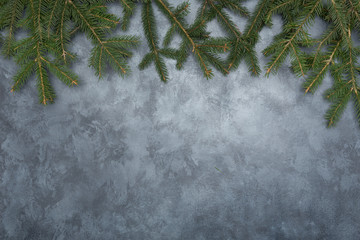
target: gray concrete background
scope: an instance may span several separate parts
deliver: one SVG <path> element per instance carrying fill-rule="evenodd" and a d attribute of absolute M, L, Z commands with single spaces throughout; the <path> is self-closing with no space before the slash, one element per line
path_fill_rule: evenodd
<path fill-rule="evenodd" d="M 218 74 L 211 80 L 204 79 L 193 58 L 186 62 L 185 71 L 176 71 L 174 61 L 167 60 L 171 79 L 167 84 L 161 83 L 152 67 L 141 72 L 135 67 L 148 50 L 144 40 L 129 63 L 134 66 L 130 77 L 121 79 L 110 70 L 104 80 L 99 81 L 86 63 L 92 45 L 83 35 L 75 38 L 73 50 L 80 58 L 73 68 L 82 81 L 77 88 L 68 88 L 56 79 L 52 80 L 57 96 L 56 103 L 46 107 L 39 105 L 34 79 L 28 82 L 25 88 L 16 94 L 10 93 L 12 75 L 16 73 L 17 67 L 12 60 L 1 58 L 0 77 L 0 239 L 262 239 L 360 239 L 360 131 L 350 105 L 336 128 L 327 129 L 323 116 L 329 105 L 323 100 L 322 93 L 332 84 L 329 77 L 315 95 L 305 95 L 301 89 L 302 79 L 297 79 L 286 65 L 269 78 L 250 76 L 244 63 L 226 78 Z M 261 31 L 262 39 L 257 46 L 258 54 L 281 29 L 276 28 Z M 131 26 L 132 32 L 141 35 L 140 12 L 138 8 Z M 160 31 L 163 35 L 167 20 L 159 15 Z M 318 22 L 313 33 L 320 33 L 325 26 Z M 112 5 L 111 10 L 117 13 L 122 9 Z M 252 9 L 256 1 L 248 1 L 247 5 Z M 259 54 L 262 66 L 267 61 Z M 274 18 L 275 25 L 280 24 L 280 18 Z M 213 26 L 215 33 L 222 34 Z M 193 3 L 193 14 L 197 5 Z"/>

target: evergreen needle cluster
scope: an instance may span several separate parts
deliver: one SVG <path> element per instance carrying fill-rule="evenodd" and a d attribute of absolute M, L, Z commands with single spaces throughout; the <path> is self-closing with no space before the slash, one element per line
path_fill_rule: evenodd
<path fill-rule="evenodd" d="M 225 75 L 229 73 L 230 69 L 235 69 L 239 64 L 241 57 L 251 55 L 249 62 L 254 62 L 253 70 L 256 74 L 259 70 L 254 50 L 250 52 L 249 44 L 240 37 L 241 33 L 228 14 L 225 9 L 230 10 L 236 14 L 247 16 L 249 15 L 248 11 L 241 5 L 241 1 L 235 0 L 209 0 L 203 1 L 195 20 L 192 24 L 186 24 L 185 17 L 189 12 L 189 2 L 184 2 L 176 7 L 172 6 L 165 0 L 144 1 L 142 12 L 142 20 L 144 31 L 150 51 L 143 59 L 139 65 L 140 69 L 146 68 L 153 62 L 161 80 L 166 82 L 168 79 L 168 74 L 166 66 L 164 62 L 164 58 L 169 58 L 177 60 L 176 67 L 181 70 L 184 63 L 190 55 L 193 55 L 197 61 L 206 78 L 211 78 L 213 75 L 212 66 Z M 156 21 L 153 11 L 153 3 L 168 18 L 170 25 L 161 45 L 156 30 Z M 210 37 L 210 33 L 206 29 L 207 23 L 216 18 L 221 24 L 229 36 L 220 38 Z M 168 48 L 175 34 L 178 34 L 182 40 L 178 49 Z M 228 59 L 222 59 L 217 54 L 231 50 Z M 249 54 L 245 55 L 247 49 Z"/>
<path fill-rule="evenodd" d="M 130 71 L 126 61 L 131 55 L 130 47 L 136 46 L 139 42 L 138 38 L 133 36 L 125 36 L 108 38 L 106 34 L 120 22 L 116 16 L 107 13 L 104 1 L 88 0 L 0 0 L 0 29 L 5 30 L 5 35 L 2 46 L 2 53 L 7 56 L 14 56 L 16 62 L 20 65 L 20 69 L 14 77 L 11 91 L 18 91 L 32 75 L 36 75 L 40 102 L 45 105 L 54 101 L 55 94 L 48 77 L 49 71 L 68 86 L 78 85 L 78 78 L 69 68 L 69 62 L 75 58 L 75 54 L 71 53 L 68 48 L 72 37 L 75 32 L 84 32 L 94 45 L 88 64 L 95 69 L 97 75 L 101 78 L 103 73 L 104 66 L 107 62 L 116 71 L 123 75 Z M 19 28 L 26 29 L 29 33 L 27 37 L 17 40 L 14 35 Z"/>
<path fill-rule="evenodd" d="M 334 126 L 339 120 L 350 99 L 354 100 L 355 113 L 360 124 L 360 91 L 358 79 L 359 69 L 357 59 L 360 53 L 360 49 L 354 45 L 352 34 L 359 29 L 360 23 L 360 1 L 356 0 L 278 0 L 273 3 L 265 18 L 265 23 L 269 21 L 272 14 L 280 14 L 284 22 L 283 31 L 275 37 L 274 41 L 262 52 L 271 58 L 267 65 L 266 76 L 272 72 L 276 72 L 285 60 L 290 55 L 292 68 L 296 75 L 305 79 L 304 86 L 305 93 L 314 92 L 321 83 L 328 71 L 333 79 L 333 87 L 326 92 L 325 97 L 331 102 L 331 106 L 325 116 L 328 122 L 328 126 Z M 312 38 L 308 32 L 316 17 L 327 22 L 327 28 L 320 38 Z M 263 1 L 259 4 L 264 3 L 269 1 Z"/>
<path fill-rule="evenodd" d="M 225 75 L 237 68 L 243 59 L 252 75 L 259 75 L 261 71 L 255 50 L 255 45 L 259 39 L 259 32 L 266 26 L 271 27 L 273 14 L 278 14 L 282 17 L 283 23 L 282 32 L 275 36 L 274 40 L 263 51 L 263 55 L 270 57 L 265 70 L 266 76 L 277 71 L 289 57 L 293 71 L 297 76 L 305 79 L 304 86 L 305 93 L 314 92 L 329 71 L 334 81 L 333 87 L 326 94 L 326 98 L 333 103 L 326 115 L 329 127 L 336 124 L 350 99 L 354 101 L 356 115 L 360 124 L 360 90 L 357 79 L 360 71 L 357 61 L 360 51 L 354 44 L 352 34 L 360 27 L 360 0 L 259 0 L 252 14 L 244 6 L 244 0 L 192 0 L 201 4 L 192 23 L 188 23 L 185 19 L 190 10 L 190 2 L 181 2 L 175 6 L 164 0 L 0 0 L 0 28 L 5 33 L 2 42 L 2 53 L 7 56 L 13 56 L 21 68 L 14 77 L 14 82 L 11 91 L 19 90 L 31 75 L 36 74 L 40 102 L 44 104 L 53 102 L 55 95 L 48 78 L 48 71 L 52 73 L 69 86 L 77 85 L 78 78 L 69 68 L 69 63 L 77 57 L 68 49 L 75 32 L 84 32 L 93 44 L 89 64 L 101 79 L 108 64 L 122 76 L 130 71 L 126 61 L 132 54 L 130 50 L 140 43 L 138 37 L 125 35 L 116 37 L 108 37 L 110 31 L 119 25 L 126 31 L 136 7 L 140 7 L 143 30 L 149 50 L 138 65 L 141 70 L 153 64 L 161 80 L 165 82 L 170 79 L 166 64 L 166 58 L 175 59 L 177 69 L 182 69 L 189 56 L 193 56 L 206 78 L 212 78 L 214 68 Z M 161 40 L 157 31 L 158 27 L 154 11 L 154 6 L 168 19 L 170 26 Z M 312 38 L 309 31 L 316 17 L 328 23 L 326 30 L 320 38 Z M 106 2 L 118 2 L 123 8 L 121 19 L 106 12 Z M 214 20 L 218 22 L 226 34 L 222 37 L 213 37 L 207 29 L 208 24 Z M 241 16 L 248 23 L 242 32 L 229 14 Z M 29 33 L 27 38 L 17 40 L 14 35 L 19 28 L 27 29 Z M 175 35 L 179 36 L 181 40 L 177 47 L 170 47 Z M 223 52 L 229 53 L 224 57 Z"/>

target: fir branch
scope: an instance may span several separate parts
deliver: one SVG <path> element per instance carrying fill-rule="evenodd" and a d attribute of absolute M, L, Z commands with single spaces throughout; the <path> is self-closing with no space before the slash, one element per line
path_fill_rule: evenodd
<path fill-rule="evenodd" d="M 88 34 L 95 40 L 95 44 L 100 45 L 100 48 L 95 48 L 101 53 L 92 57 L 98 56 L 98 64 L 95 64 L 94 61 L 90 61 L 90 65 L 97 70 L 98 75 L 101 79 L 101 70 L 103 53 L 105 54 L 110 64 L 122 75 L 128 73 L 129 69 L 124 60 L 124 58 L 128 56 L 121 54 L 116 54 L 112 51 L 121 49 L 115 49 L 108 46 L 103 40 L 104 36 L 104 30 L 96 28 L 90 23 L 90 18 L 86 15 L 87 13 L 86 11 L 72 1 L 68 0 L 69 4 L 70 4 L 77 14 L 83 25 L 80 25 L 85 31 L 88 30 Z M 93 53 L 94 55 L 94 50 Z"/>
<path fill-rule="evenodd" d="M 24 65 L 18 73 L 14 76 L 13 81 L 14 82 L 12 87 L 10 92 L 17 91 L 24 85 L 26 81 L 33 73 L 35 69 L 35 61 L 29 61 L 28 63 Z"/>
<path fill-rule="evenodd" d="M 274 0 L 261 0 L 257 5 L 254 12 L 251 17 L 247 26 L 245 30 L 245 36 L 252 44 L 256 44 L 255 43 L 258 38 L 257 36 L 259 32 L 265 24 L 265 19 L 263 18 L 267 15 L 269 19 L 271 15 L 269 13 L 271 8 L 271 4 L 272 4 Z"/>
<path fill-rule="evenodd" d="M 64 40 L 65 39 L 64 34 L 64 18 L 66 9 L 68 2 L 69 1 L 65 1 L 61 15 L 60 34 L 60 42 L 62 53 L 62 55 L 61 55 L 63 59 L 65 64 L 67 63 L 66 58 L 67 53 L 64 46 L 65 45 Z"/>
<path fill-rule="evenodd" d="M 169 45 L 177 29 L 177 27 L 176 23 L 173 23 L 172 25 L 166 33 L 163 42 L 163 46 L 166 47 Z M 175 12 L 175 16 L 178 16 L 184 14 L 184 15 L 188 13 L 189 4 L 188 2 L 184 2 L 184 3 L 179 5 L 176 9 Z M 190 35 L 191 32 L 192 31 L 188 31 Z"/>
<path fill-rule="evenodd" d="M 15 41 L 15 37 L 14 36 L 17 29 L 17 24 L 19 21 L 22 15 L 24 7 L 24 4 L 22 0 L 10 0 L 12 1 L 8 1 L 3 5 L 5 6 L 1 6 L 2 9 L 0 13 L 1 14 L 0 21 L 0 28 L 7 28 L 8 30 L 7 34 L 4 40 L 3 41 L 3 48 L 2 53 L 6 56 L 10 56 L 14 54 L 13 45 Z"/>
<path fill-rule="evenodd" d="M 214 4 L 213 0 L 207 0 L 212 8 L 215 10 L 215 14 L 218 16 L 219 22 L 225 25 L 225 29 L 226 29 L 237 38 L 239 38 L 241 34 L 240 30 L 237 29 L 235 25 L 230 19 L 228 15 L 220 9 Z"/>
<path fill-rule="evenodd" d="M 170 80 L 165 59 L 169 58 L 176 60 L 176 67 L 181 70 L 190 55 L 194 56 L 206 78 L 211 78 L 214 74 L 212 67 L 225 75 L 238 68 L 243 59 L 253 76 L 261 72 L 254 45 L 259 41 L 259 33 L 263 27 L 272 25 L 271 18 L 274 14 L 280 14 L 284 22 L 282 32 L 276 35 L 273 41 L 263 50 L 263 55 L 271 57 L 266 66 L 266 76 L 278 70 L 289 55 L 292 69 L 297 76 L 305 79 L 304 86 L 305 93 L 314 92 L 321 83 L 328 72 L 334 80 L 333 87 L 326 92 L 326 97 L 332 104 L 325 117 L 328 121 L 328 126 L 335 126 L 351 98 L 355 103 L 355 113 L 360 125 L 360 101 L 358 81 L 360 70 L 357 60 L 360 55 L 360 49 L 354 45 L 351 35 L 353 31 L 360 30 L 360 2 L 356 0 L 326 0 L 259 0 L 254 12 L 250 14 L 239 0 L 202 0 L 194 22 L 188 24 L 185 18 L 190 8 L 190 3 L 186 1 L 174 7 L 165 0 L 143 0 L 138 4 L 136 0 L 28 0 L 0 0 L 0 29 L 5 31 L 4 39 L 0 39 L 2 46 L 1 53 L 7 56 L 12 56 L 20 67 L 14 77 L 11 92 L 19 91 L 31 76 L 36 75 L 40 103 L 45 104 L 54 102 L 55 94 L 48 76 L 49 71 L 68 86 L 78 86 L 78 77 L 69 68 L 70 63 L 76 56 L 68 50 L 73 37 L 78 33 L 85 33 L 93 44 L 89 64 L 100 79 L 104 76 L 106 66 L 109 65 L 122 76 L 130 72 L 127 61 L 132 55 L 131 49 L 139 45 L 139 37 L 123 35 L 109 38 L 109 34 L 120 23 L 123 30 L 127 29 L 135 9 L 138 5 L 142 5 L 142 23 L 149 50 L 143 57 L 138 67 L 144 69 L 153 63 L 161 80 L 165 82 Z M 153 9 L 154 3 L 170 23 L 170 27 L 162 40 L 157 33 L 157 24 Z M 312 38 L 307 31 L 317 16 L 329 24 L 321 38 Z M 226 33 L 226 37 L 217 38 L 205 29 L 215 18 Z M 123 7 L 123 14 L 121 19 L 107 12 L 106 3 L 115 1 Z M 236 22 L 229 16 L 228 11 L 249 19 L 244 31 L 240 31 Z M 27 29 L 30 35 L 17 41 L 15 35 L 18 29 Z M 176 33 L 182 38 L 177 48 L 169 47 Z M 220 54 L 225 52 L 229 53 L 224 60 Z"/>
<path fill-rule="evenodd" d="M 122 26 L 121 26 L 123 30 L 127 30 L 128 26 L 130 22 L 130 19 L 132 15 L 136 5 L 130 0 L 119 0 L 119 1 L 123 7 L 123 13 Z"/>
<path fill-rule="evenodd" d="M 320 1 L 304 1 L 301 12 L 303 17 L 296 17 L 295 11 L 289 11 L 291 1 L 278 1 L 269 13 L 269 17 L 274 12 L 280 13 L 286 20 L 284 31 L 275 38 L 274 42 L 262 52 L 266 55 L 272 55 L 272 59 L 268 64 L 267 75 L 274 69 L 276 70 L 282 63 L 288 53 L 292 53 L 293 62 L 292 67 L 297 74 L 302 76 L 307 75 L 304 85 L 305 93 L 310 92 L 314 92 L 321 83 L 329 69 L 331 74 L 335 81 L 332 89 L 327 92 L 326 98 L 333 102 L 325 117 L 328 121 L 328 126 L 333 126 L 338 122 L 351 96 L 353 96 L 356 107 L 359 96 L 359 89 L 357 81 L 358 67 L 356 66 L 359 53 L 358 49 L 354 47 L 351 37 L 351 32 L 359 26 L 357 20 L 359 12 L 358 5 L 355 6 L 351 0 L 337 1 L 333 0 L 329 0 L 328 5 Z M 313 19 L 316 15 L 322 18 L 329 23 L 329 27 L 318 41 L 309 38 L 305 28 Z M 317 45 L 309 57 L 297 46 L 312 46 Z M 323 49 L 328 49 L 324 54 Z M 356 108 L 356 114 L 358 114 L 358 108 Z M 335 65 L 335 61 L 340 62 Z M 306 74 L 307 70 L 311 73 Z M 301 22 L 297 23 L 300 18 Z"/>
<path fill-rule="evenodd" d="M 142 21 L 144 29 L 144 32 L 146 36 L 148 41 L 148 45 L 151 50 L 151 54 L 155 57 L 150 58 L 148 57 L 143 59 L 142 64 L 141 62 L 142 69 L 146 66 L 150 65 L 145 61 L 149 61 L 151 60 L 155 61 L 155 66 L 158 73 L 162 81 L 166 82 L 168 79 L 168 73 L 164 62 L 161 56 L 160 55 L 160 50 L 158 44 L 157 34 L 156 30 L 155 19 L 151 3 L 145 3 L 143 8 L 142 17 Z"/>
<path fill-rule="evenodd" d="M 50 16 L 48 21 L 47 34 L 48 38 L 50 38 L 50 36 L 51 30 L 53 26 L 53 22 L 54 22 L 53 20 L 55 16 L 55 10 L 57 9 L 58 5 L 58 4 L 60 0 L 55 0 L 55 2 L 53 4 Z"/>
<path fill-rule="evenodd" d="M 240 2 L 239 1 L 231 0 L 222 0 L 220 1 L 223 6 L 228 8 L 229 10 L 233 10 L 234 12 L 239 14 L 244 17 L 249 17 L 250 13 L 249 12 L 245 7 L 241 6 Z"/>
<path fill-rule="evenodd" d="M 135 47 L 139 42 L 139 38 L 132 36 L 126 36 L 106 38 L 109 29 L 115 27 L 118 22 L 117 18 L 113 15 L 106 13 L 106 7 L 101 0 L 91 0 L 84 2 L 80 0 L 57 0 L 53 1 L 43 0 L 32 0 L 26 1 L 16 0 L 14 1 L 7 1 L 4 10 L 0 10 L 0 23 L 1 29 L 9 28 L 7 39 L 12 40 L 12 44 L 4 44 L 2 48 L 3 54 L 14 52 L 16 61 L 20 66 L 20 70 L 14 77 L 11 92 L 18 91 L 34 73 L 37 77 L 37 84 L 39 95 L 39 101 L 43 104 L 52 103 L 56 97 L 48 76 L 49 71 L 53 73 L 57 78 L 69 86 L 76 86 L 78 83 L 78 76 L 68 69 L 69 59 L 75 59 L 74 54 L 70 53 L 67 48 L 71 40 L 72 34 L 77 31 L 85 32 L 89 38 L 93 40 L 94 45 L 93 55 L 89 60 L 101 78 L 103 66 L 106 62 L 121 74 L 124 74 L 130 70 L 125 60 L 132 55 L 129 49 Z M 29 30 L 30 36 L 16 42 L 13 35 L 20 21 L 20 26 Z M 75 27 L 70 29 L 68 22 L 73 22 Z M 48 55 L 54 56 L 54 60 L 49 60 Z M 94 56 L 99 58 L 94 64 Z M 9 13 L 9 8 L 13 9 L 12 13 Z M 95 54 L 98 49 L 100 54 Z M 57 59 L 62 59 L 61 63 Z M 13 8 L 16 4 L 17 8 Z M 23 14 L 24 8 L 26 12 Z"/>
<path fill-rule="evenodd" d="M 321 81 L 325 75 L 326 71 L 328 67 L 333 61 L 334 57 L 337 52 L 338 49 L 341 42 L 342 41 L 338 41 L 337 45 L 335 47 L 328 58 L 322 61 L 325 62 L 315 76 L 308 78 L 304 85 L 305 90 L 305 94 L 306 93 L 312 90 L 313 91 L 321 82 Z"/>
<path fill-rule="evenodd" d="M 289 39 L 285 42 L 287 43 L 278 50 L 274 55 L 274 56 L 270 62 L 268 63 L 267 68 L 266 75 L 268 76 L 272 70 L 273 69 L 277 69 L 281 64 L 284 60 L 286 55 L 289 51 L 289 49 L 293 43 L 300 32 L 312 16 L 313 18 L 314 16 L 315 9 L 318 8 L 321 1 L 322 0 L 316 0 L 311 7 L 309 7 L 308 11 L 303 19 L 297 27 L 295 32 L 290 34 Z M 292 29 L 291 25 L 289 27 Z"/>
<path fill-rule="evenodd" d="M 313 68 L 316 62 L 317 62 L 317 58 L 324 44 L 328 43 L 328 39 L 329 41 L 330 37 L 332 37 L 336 30 L 335 28 L 331 29 L 330 30 L 328 33 L 327 32 L 321 41 L 318 45 L 317 49 L 316 50 L 314 58 L 313 59 L 312 66 Z M 339 41 L 338 43 L 340 43 Z"/>
<path fill-rule="evenodd" d="M 340 96 L 337 100 L 331 107 L 326 114 L 325 117 L 328 121 L 328 127 L 334 126 L 338 121 L 346 106 L 350 98 L 352 90 L 350 90 L 344 95 Z"/>
<path fill-rule="evenodd" d="M 168 6 L 170 4 L 165 4 L 164 0 L 155 0 L 155 1 L 158 5 L 166 14 L 171 20 L 173 22 L 181 29 L 181 31 L 186 37 L 191 44 L 192 46 L 192 52 L 194 52 L 196 47 L 194 40 L 191 37 L 188 32 L 185 28 L 184 24 L 180 22 L 176 15 L 174 14 Z"/>
<path fill-rule="evenodd" d="M 220 48 L 227 50 L 228 48 L 228 40 L 222 39 L 223 40 L 217 39 L 215 44 L 208 44 L 204 41 L 208 37 L 205 31 L 206 23 L 209 19 L 208 14 L 202 18 L 197 17 L 197 18 L 193 24 L 189 26 L 184 22 L 184 16 L 189 12 L 187 12 L 189 5 L 187 2 L 181 4 L 175 9 L 167 2 L 163 0 L 156 0 L 155 3 L 164 14 L 169 19 L 171 26 L 164 40 L 164 46 L 168 46 L 175 31 L 182 37 L 183 41 L 180 47 L 177 51 L 177 68 L 180 69 L 183 65 L 189 55 L 189 49 L 195 57 L 206 78 L 210 78 L 214 75 L 209 65 L 212 65 L 219 69 L 225 69 L 225 63 L 215 56 L 211 55 L 211 52 L 215 52 Z M 160 62 L 156 65 L 160 76 L 163 81 L 167 78 L 165 74 L 166 69 L 164 64 L 160 63 L 162 61 L 159 57 L 155 55 L 155 63 Z M 156 42 L 148 38 L 148 43 Z M 146 66 L 146 63 L 142 62 L 141 66 Z M 222 73 L 228 73 L 228 71 L 221 70 Z M 219 64 L 224 65 L 220 68 Z M 147 28 L 144 25 L 145 32 Z M 146 4 L 151 4 L 150 2 Z"/>

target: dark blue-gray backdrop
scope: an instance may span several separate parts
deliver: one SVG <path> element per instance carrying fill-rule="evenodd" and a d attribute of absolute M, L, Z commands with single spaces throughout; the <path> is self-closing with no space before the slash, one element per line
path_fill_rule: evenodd
<path fill-rule="evenodd" d="M 68 88 L 56 79 L 51 79 L 57 94 L 56 103 L 46 107 L 38 104 L 35 78 L 28 82 L 24 89 L 15 94 L 10 93 L 12 77 L 18 69 L 12 60 L 0 58 L 0 239 L 247 239 L 360 239 L 360 130 L 350 105 L 336 128 L 327 129 L 323 116 L 329 105 L 323 98 L 323 91 L 332 85 L 328 76 L 315 95 L 305 95 L 301 88 L 303 80 L 292 75 L 287 62 L 276 75 L 267 78 L 250 76 L 244 63 L 226 78 L 217 73 L 213 79 L 206 81 L 193 58 L 187 61 L 184 71 L 176 71 L 174 61 L 167 60 L 171 78 L 167 84 L 161 83 L 153 67 L 140 72 L 136 66 L 148 50 L 145 39 L 130 61 L 133 71 L 130 77 L 122 79 L 110 70 L 102 82 L 86 64 L 92 44 L 81 34 L 75 38 L 73 49 L 79 60 L 72 69 L 81 77 L 77 88 Z M 273 29 L 265 28 L 261 33 L 262 38 L 256 48 L 263 67 L 266 59 L 259 53 L 280 30 L 281 19 L 275 16 Z M 130 27 L 131 33 L 143 36 L 139 8 Z M 157 13 L 160 34 L 164 35 L 168 21 Z M 326 25 L 318 20 L 312 34 L 320 34 Z M 192 6 L 189 21 L 194 18 L 197 4 L 191 0 Z M 121 8 L 113 4 L 109 10 L 120 15 Z M 222 35 L 215 22 L 211 27 L 215 34 Z M 249 1 L 245 4 L 253 11 L 256 1 Z M 235 18 L 242 30 L 245 24 L 244 19 Z"/>

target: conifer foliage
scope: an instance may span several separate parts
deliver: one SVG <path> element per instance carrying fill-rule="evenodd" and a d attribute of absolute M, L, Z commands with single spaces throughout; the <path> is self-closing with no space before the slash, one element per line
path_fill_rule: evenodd
<path fill-rule="evenodd" d="M 142 11 L 142 21 L 146 38 L 151 52 L 145 55 L 139 66 L 141 70 L 153 62 L 159 75 L 161 80 L 168 81 L 167 67 L 164 63 L 163 57 L 175 59 L 177 62 L 176 67 L 181 70 L 184 63 L 189 55 L 193 55 L 197 61 L 206 78 L 210 78 L 214 75 L 210 66 L 212 66 L 222 73 L 225 74 L 229 73 L 230 67 L 228 67 L 228 62 L 216 55 L 218 53 L 226 52 L 234 42 L 240 41 L 240 33 L 236 26 L 231 20 L 227 13 L 222 10 L 229 6 L 235 9 L 234 11 L 240 14 L 246 15 L 249 13 L 239 3 L 239 1 L 231 0 L 210 0 L 204 1 L 193 24 L 187 24 L 184 17 L 189 13 L 189 2 L 185 2 L 175 7 L 171 6 L 167 1 L 163 0 L 145 1 Z M 162 48 L 159 44 L 158 36 L 156 32 L 156 23 L 153 12 L 152 4 L 155 4 L 159 9 L 168 19 L 171 25 L 164 38 Z M 208 22 L 216 17 L 223 25 L 225 30 L 229 32 L 229 38 L 219 38 L 209 37 L 210 33 L 205 30 Z M 181 43 L 178 49 L 173 49 L 168 47 L 173 39 L 174 34 L 178 34 L 182 39 Z M 238 61 L 241 55 L 234 51 L 232 51 L 231 61 Z"/>
<path fill-rule="evenodd" d="M 266 75 L 277 71 L 289 54 L 292 61 L 292 69 L 297 76 L 301 76 L 305 78 L 304 87 L 305 93 L 314 92 L 321 83 L 328 71 L 333 79 L 333 87 L 326 92 L 326 98 L 331 102 L 331 106 L 325 116 L 328 122 L 328 126 L 334 126 L 339 120 L 350 99 L 353 99 L 357 118 L 360 124 L 360 91 L 358 79 L 359 67 L 357 63 L 357 59 L 360 53 L 360 49 L 354 45 L 352 34 L 359 30 L 360 22 L 360 1 L 356 0 L 305 0 L 301 1 L 295 0 L 280 0 L 274 2 L 264 21 L 268 21 L 272 14 L 276 13 L 281 15 L 284 21 L 283 31 L 275 37 L 274 41 L 262 52 L 271 58 L 267 65 Z M 320 38 L 311 38 L 309 30 L 316 16 L 327 23 L 327 28 Z"/>
<path fill-rule="evenodd" d="M 191 56 L 195 58 L 196 62 L 206 78 L 211 78 L 214 74 L 212 67 L 224 75 L 237 69 L 243 59 L 252 75 L 258 76 L 261 72 L 254 46 L 259 41 L 259 33 L 265 26 L 272 27 L 272 16 L 276 14 L 281 16 L 283 21 L 283 29 L 262 52 L 269 59 L 265 71 L 266 76 L 277 72 L 287 59 L 291 59 L 291 66 L 296 76 L 304 79 L 304 93 L 315 92 L 328 72 L 332 77 L 334 82 L 332 88 L 326 92 L 326 97 L 332 104 L 325 117 L 328 121 L 328 126 L 333 126 L 338 122 L 350 99 L 354 101 L 356 115 L 360 124 L 360 102 L 358 76 L 360 69 L 357 63 L 360 50 L 353 42 L 353 33 L 360 29 L 360 0 L 259 0 L 252 14 L 244 6 L 244 0 L 195 0 L 179 2 L 175 6 L 164 0 L 0 0 L 0 29 L 5 33 L 1 43 L 1 52 L 6 56 L 13 56 L 20 68 L 14 79 L 12 91 L 19 90 L 32 75 L 36 74 L 40 102 L 46 104 L 54 101 L 55 94 L 50 84 L 48 74 L 50 72 L 67 85 L 72 86 L 78 84 L 78 77 L 69 69 L 69 65 L 77 56 L 68 50 L 72 38 L 76 32 L 83 32 L 93 43 L 89 64 L 100 78 L 104 75 L 104 70 L 108 64 L 122 76 L 130 72 L 127 60 L 132 54 L 131 49 L 139 45 L 139 37 L 124 35 L 108 38 L 110 31 L 119 25 L 123 31 L 128 29 L 135 8 L 140 7 L 143 30 L 149 50 L 143 57 L 139 65 L 140 70 L 154 65 L 160 79 L 165 82 L 170 78 L 167 68 L 166 59 L 175 59 L 177 69 L 182 69 L 186 60 Z M 327 28 L 320 38 L 314 38 L 309 34 L 309 30 L 314 22 L 316 17 L 327 22 Z M 159 36 L 155 8 L 168 19 L 170 26 L 162 40 Z M 106 2 L 116 2 L 124 8 L 120 19 L 106 11 Z M 213 20 L 217 21 L 224 30 L 225 37 L 213 37 L 207 27 Z M 192 1 L 197 1 L 200 5 L 193 22 L 188 23 L 186 16 L 190 11 Z M 245 29 L 241 32 L 236 21 L 229 15 L 239 15 L 243 21 L 247 21 Z M 28 37 L 17 40 L 14 35 L 20 28 L 29 30 Z M 171 48 L 175 34 L 182 38 L 179 45 Z"/>
<path fill-rule="evenodd" d="M 106 12 L 106 8 L 103 1 L 89 0 L 85 1 L 79 0 L 2 0 L 0 14 L 0 28 L 6 30 L 6 35 L 3 41 L 2 52 L 7 56 L 14 56 L 16 62 L 20 65 L 20 69 L 14 78 L 14 82 L 11 91 L 18 91 L 32 75 L 36 74 L 40 103 L 45 104 L 54 102 L 55 94 L 48 77 L 49 71 L 68 86 L 78 85 L 78 78 L 68 67 L 69 62 L 76 56 L 68 50 L 72 35 L 76 32 L 84 32 L 93 43 L 94 47 L 88 64 L 95 69 L 97 75 L 102 78 L 104 66 L 107 63 L 122 76 L 130 70 L 125 60 L 131 56 L 130 47 L 136 46 L 139 42 L 138 38 L 133 36 L 126 36 L 108 38 L 107 33 L 119 23 L 119 19 L 113 15 Z M 20 40 L 16 41 L 14 34 L 20 27 L 29 30 L 28 36 Z"/>

